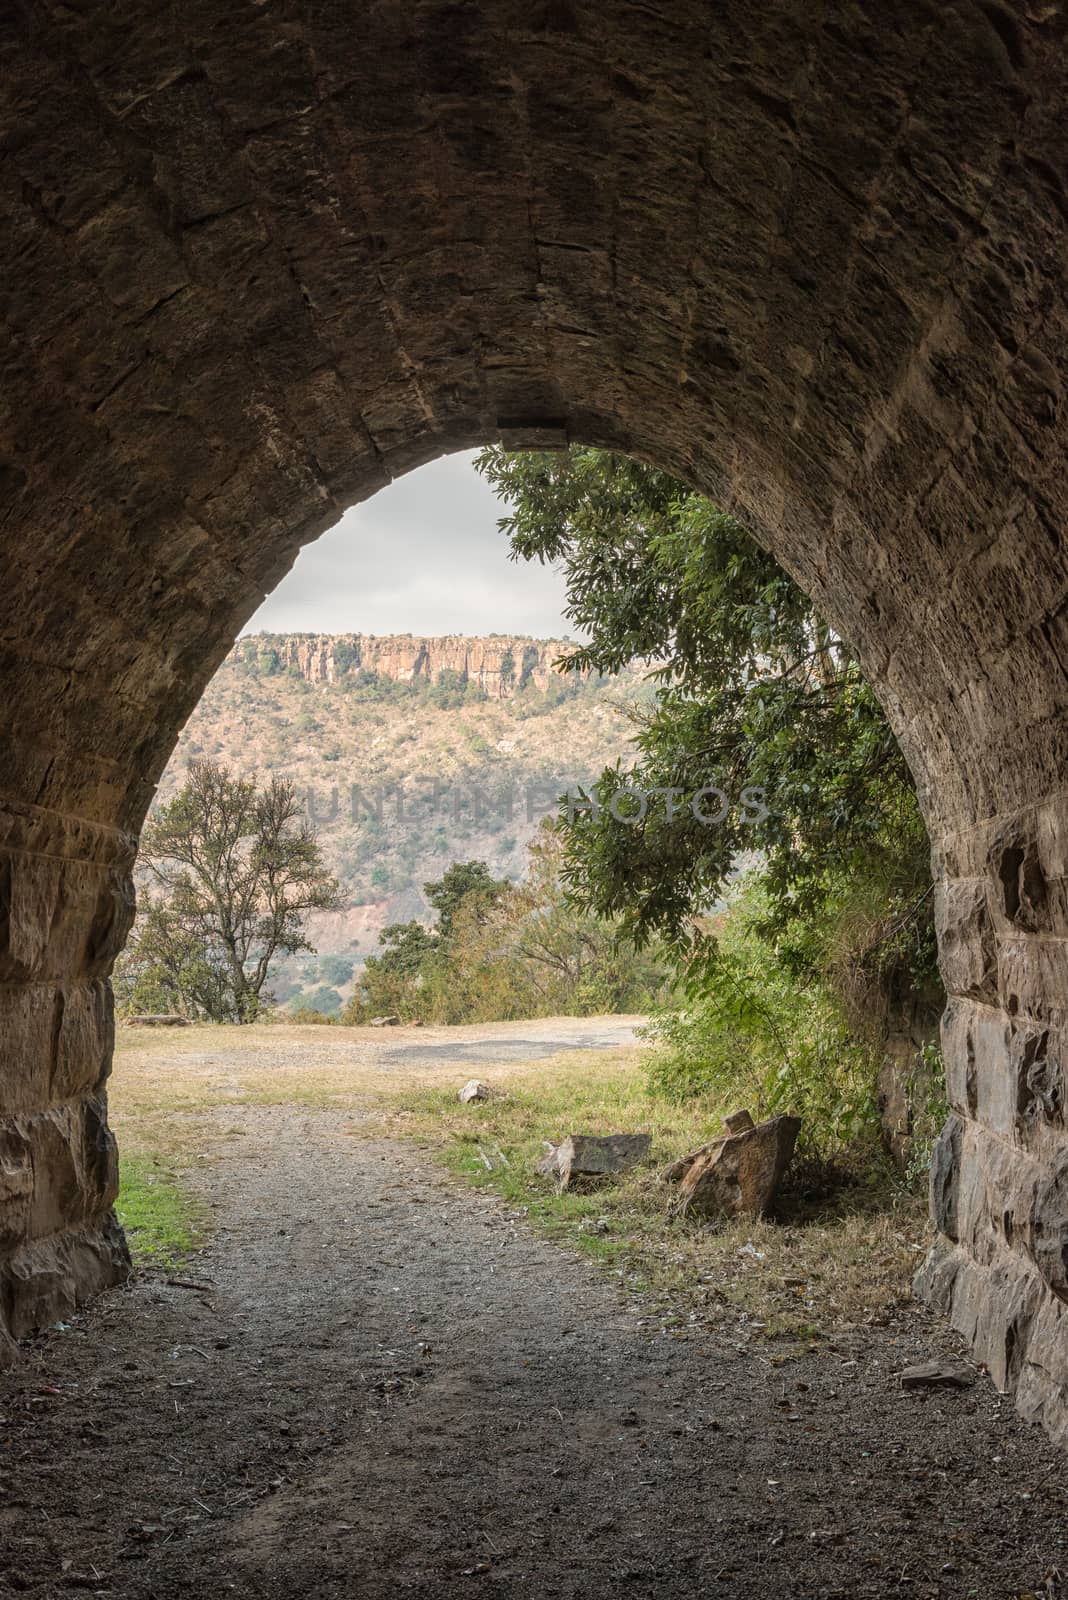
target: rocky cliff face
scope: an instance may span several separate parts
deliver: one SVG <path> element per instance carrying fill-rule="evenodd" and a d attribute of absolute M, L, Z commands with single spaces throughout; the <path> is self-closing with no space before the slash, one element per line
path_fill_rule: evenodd
<path fill-rule="evenodd" d="M 435 684 L 444 672 L 453 673 L 463 682 L 476 684 L 490 699 L 507 699 L 528 684 L 544 691 L 558 674 L 554 664 L 576 648 L 563 640 L 538 640 L 497 634 L 487 637 L 341 634 L 335 635 L 253 636 L 238 643 L 235 654 L 254 646 L 260 654 L 275 652 L 282 670 L 296 668 L 308 682 L 335 682 L 348 672 L 364 670 L 398 682 L 423 678 Z"/>

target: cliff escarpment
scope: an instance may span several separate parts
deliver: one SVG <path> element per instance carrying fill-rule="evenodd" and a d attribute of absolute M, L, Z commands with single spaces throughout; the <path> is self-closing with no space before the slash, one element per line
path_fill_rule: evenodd
<path fill-rule="evenodd" d="M 586 678 L 589 674 L 560 671 L 556 664 L 576 649 L 570 641 L 538 640 L 509 635 L 461 636 L 372 635 L 353 633 L 337 635 L 258 635 L 239 640 L 232 655 L 270 672 L 294 670 L 310 683 L 334 683 L 353 674 L 365 673 L 396 682 L 423 680 L 435 684 L 447 681 L 475 687 L 491 699 L 506 699 L 529 687 L 543 691 L 562 676 Z"/>

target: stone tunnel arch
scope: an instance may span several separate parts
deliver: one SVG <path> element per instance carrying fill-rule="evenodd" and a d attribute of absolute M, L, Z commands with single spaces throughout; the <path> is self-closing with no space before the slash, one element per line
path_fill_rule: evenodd
<path fill-rule="evenodd" d="M 2 21 L 0 493 L 7 555 L 0 616 L 0 1340 L 23 1334 L 122 1273 L 121 1245 L 109 1216 L 116 1173 L 103 1096 L 113 1033 L 107 974 L 129 926 L 134 839 L 178 731 L 240 626 L 307 541 L 392 477 L 445 451 L 501 438 L 513 445 L 580 441 L 628 451 L 684 478 L 745 518 L 859 648 L 919 778 L 934 843 L 943 969 L 951 999 L 944 1032 L 954 1114 L 935 1162 L 936 1246 L 924 1282 L 1026 1412 L 1068 1437 L 1068 1138 L 1064 1125 L 1068 926 L 1066 433 L 1062 372 L 1068 173 L 1064 149 L 1065 21 L 1057 3 L 907 3 L 594 5 L 587 0 L 377 0 L 192 0 L 163 14 L 150 0 L 86 9 L 40 0 L 9 8 Z"/>

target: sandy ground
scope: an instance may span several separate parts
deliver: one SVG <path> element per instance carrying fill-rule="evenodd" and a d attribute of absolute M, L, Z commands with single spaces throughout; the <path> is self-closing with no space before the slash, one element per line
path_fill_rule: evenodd
<path fill-rule="evenodd" d="M 0 1593 L 66 1596 L 74 1590 L 152 1600 L 231 1593 L 255 1597 L 384 1596 L 643 1597 L 978 1597 L 1059 1594 L 1056 1568 L 1066 1567 L 1065 1460 L 982 1380 L 969 1392 L 907 1394 L 895 1374 L 954 1343 L 915 1307 L 898 1311 L 884 1327 L 845 1332 L 828 1351 L 776 1365 L 738 1329 L 669 1328 L 659 1310 L 590 1265 L 536 1238 L 494 1199 L 458 1187 L 417 1148 L 368 1138 L 358 1108 L 228 1104 L 206 1123 L 204 1160 L 190 1174 L 214 1220 L 211 1242 L 178 1286 L 147 1275 L 26 1348 L 24 1364 L 0 1377 Z M 544 1044 L 588 1027 L 572 1022 L 318 1038 L 338 1074 L 354 1051 L 361 1071 L 410 1070 L 388 1052 L 418 1048 L 426 1068 L 456 1071 L 475 1048 Z M 143 1052 L 203 1075 L 205 1085 L 242 1071 L 241 1052 L 189 1032 Z M 278 1029 L 279 1068 L 302 1046 Z"/>

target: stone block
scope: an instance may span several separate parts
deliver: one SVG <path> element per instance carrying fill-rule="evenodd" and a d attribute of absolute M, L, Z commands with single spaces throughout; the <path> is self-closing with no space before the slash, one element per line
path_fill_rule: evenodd
<path fill-rule="evenodd" d="M 58 1102 L 68 1100 L 101 1086 L 110 1071 L 114 1040 L 114 1007 L 110 983 L 104 978 L 85 985 L 72 985 L 59 993 L 59 1023 L 56 1035 L 51 1080 L 51 1099 Z"/>
<path fill-rule="evenodd" d="M 987 904 L 987 881 L 973 878 L 940 882 L 936 887 L 935 916 L 939 942 L 939 965 L 947 994 L 971 997 L 989 1002 L 996 1000 L 997 986 L 997 960 L 995 936 Z"/>
<path fill-rule="evenodd" d="M 679 1178 L 679 1211 L 703 1217 L 732 1216 L 763 1216 L 769 1211 L 792 1158 L 801 1123 L 796 1117 L 778 1116 L 715 1141 L 685 1166 Z"/>
<path fill-rule="evenodd" d="M 0 1114 L 30 1111 L 46 1106 L 49 1101 L 57 1008 L 61 1002 L 59 994 L 48 985 L 11 985 L 0 985 Z"/>
<path fill-rule="evenodd" d="M 58 1105 L 34 1116 L 17 1119 L 14 1125 L 30 1146 L 35 1181 L 26 1229 L 30 1238 L 42 1238 L 69 1226 L 82 1224 L 112 1206 L 118 1191 L 117 1147 L 106 1121 L 106 1099 L 98 1094 L 72 1105 Z"/>
<path fill-rule="evenodd" d="M 1066 1098 L 1066 1065 L 1068 1061 L 1068 1037 L 1064 1028 L 1045 1026 L 1020 1018 L 1013 1026 L 1010 1044 L 1010 1069 L 1017 1110 L 1017 1137 L 1030 1148 L 1051 1150 L 1063 1142 Z"/>
<path fill-rule="evenodd" d="M 1013 933 L 999 939 L 998 982 L 1000 1002 L 1010 1016 L 1022 1013 L 1038 1021 L 1068 1025 L 1068 940 L 1036 934 Z"/>
<path fill-rule="evenodd" d="M 1035 837 L 1039 861 L 1047 880 L 1068 880 L 1068 801 L 1063 794 L 1038 806 L 1035 815 Z"/>
<path fill-rule="evenodd" d="M 1010 1067 L 1012 1030 L 1010 1019 L 1000 1010 L 961 998 L 949 1002 L 942 1020 L 941 1038 L 949 1103 L 964 1116 L 976 1119 L 1003 1135 L 1010 1136 L 1015 1125 L 1016 1103 Z"/>
<path fill-rule="evenodd" d="M 988 1265 L 1006 1251 L 1029 1254 L 1035 1194 L 1046 1167 L 1017 1147 L 992 1135 L 980 1125 L 973 1123 L 962 1126 L 956 1184 L 956 1239 L 971 1252 L 976 1260 Z"/>
<path fill-rule="evenodd" d="M 0 1124 L 0 1261 L 27 1238 L 33 1196 L 34 1172 L 30 1141 L 16 1125 L 11 1122 Z"/>
<path fill-rule="evenodd" d="M 989 902 L 992 917 L 998 929 L 1043 933 L 1053 931 L 1053 911 L 1047 878 L 1040 856 L 1036 815 L 1029 812 L 1002 827 L 991 841 L 988 859 L 988 873 L 992 891 Z"/>
<path fill-rule="evenodd" d="M 951 1114 L 932 1148 L 929 1182 L 931 1214 L 937 1230 L 951 1240 L 958 1238 L 958 1203 L 959 1175 L 963 1126 L 959 1115 Z"/>
<path fill-rule="evenodd" d="M 1030 1335 L 1019 1363 L 1015 1398 L 1017 1408 L 1024 1417 L 1043 1426 L 1056 1442 L 1068 1446 L 1068 1307 L 1051 1295 L 1041 1298 L 1030 1325 Z"/>
<path fill-rule="evenodd" d="M 5 855 L 0 868 L 0 981 L 20 981 L 36 976 L 42 964 L 58 907 L 64 862 L 48 857 L 18 853 Z"/>
<path fill-rule="evenodd" d="M 977 1262 L 966 1249 L 943 1240 L 936 1243 L 915 1280 L 916 1294 L 951 1319 L 952 1326 L 970 1342 L 975 1360 L 986 1365 L 993 1382 L 1003 1393 L 1014 1388 L 1024 1370 L 1037 1314 L 1048 1296 L 1032 1264 L 1021 1258 L 1002 1256 L 990 1263 Z"/>
<path fill-rule="evenodd" d="M 108 1211 L 88 1224 L 69 1228 L 48 1237 L 22 1244 L 0 1267 L 0 1364 L 16 1354 L 10 1340 L 23 1338 L 69 1316 L 79 1303 L 126 1278 L 131 1261 L 125 1240 L 113 1212 Z"/>
<path fill-rule="evenodd" d="M 128 869 L 89 861 L 65 860 L 18 852 L 1 852 L 0 857 L 0 982 L 42 981 L 106 975 L 127 936 L 136 909 L 133 885 Z"/>
<path fill-rule="evenodd" d="M 542 1175 L 555 1177 L 560 1189 L 567 1188 L 573 1178 L 607 1176 L 629 1170 L 647 1157 L 652 1144 L 651 1135 L 622 1133 L 610 1135 L 568 1135 L 557 1145 L 551 1146 L 535 1168 Z"/>
<path fill-rule="evenodd" d="M 1031 1213 L 1031 1247 L 1038 1270 L 1044 1282 L 1057 1299 L 1068 1306 L 1068 1148 L 1064 1148 L 1045 1169 L 1035 1189 Z"/>

